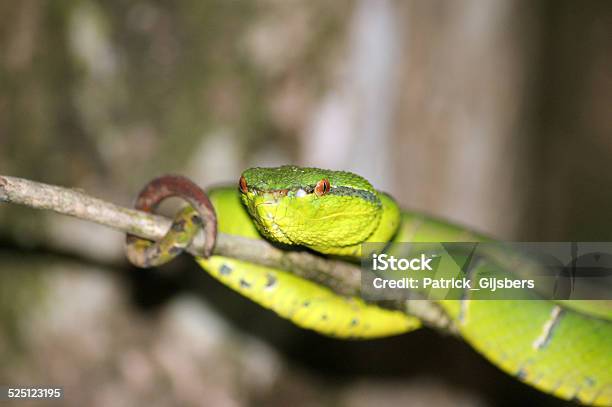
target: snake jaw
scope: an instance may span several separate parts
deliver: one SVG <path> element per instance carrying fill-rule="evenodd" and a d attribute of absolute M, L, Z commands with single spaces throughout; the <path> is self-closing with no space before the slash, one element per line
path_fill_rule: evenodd
<path fill-rule="evenodd" d="M 249 191 L 242 194 L 242 200 L 245 205 L 257 228 L 263 235 L 272 240 L 280 243 L 292 245 L 296 243 L 289 238 L 277 221 L 277 214 L 279 205 L 283 202 L 279 193 L 265 193 L 254 191 Z"/>

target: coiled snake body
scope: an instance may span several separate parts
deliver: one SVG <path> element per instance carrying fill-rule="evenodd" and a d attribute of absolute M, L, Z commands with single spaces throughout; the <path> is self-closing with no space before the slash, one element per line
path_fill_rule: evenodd
<path fill-rule="evenodd" d="M 283 244 L 304 246 L 325 255 L 334 255 L 357 259 L 363 242 L 426 242 L 481 241 L 483 237 L 463 228 L 418 214 L 401 210 L 390 196 L 376 190 L 364 178 L 351 173 L 289 166 L 274 168 L 252 168 L 243 173 L 238 186 L 209 190 L 209 197 L 216 211 L 219 231 L 255 239 L 266 239 Z M 498 367 L 528 384 L 558 397 L 596 405 L 612 405 L 612 318 L 609 306 L 595 315 L 534 297 L 533 301 L 503 300 L 473 301 L 445 300 L 438 303 L 467 342 Z M 305 328 L 339 338 L 366 339 L 400 334 L 419 328 L 422 322 L 416 317 L 400 311 L 387 309 L 368 303 L 357 297 L 343 297 L 324 287 L 296 276 L 287 271 L 265 267 L 226 257 L 212 256 L 208 258 L 197 258 L 198 263 L 215 278 L 248 298 Z M 189 211 L 185 211 L 186 219 L 181 229 L 189 229 Z"/>

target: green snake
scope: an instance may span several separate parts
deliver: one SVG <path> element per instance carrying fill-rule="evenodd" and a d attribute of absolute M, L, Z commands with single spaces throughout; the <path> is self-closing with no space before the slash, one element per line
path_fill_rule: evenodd
<path fill-rule="evenodd" d="M 166 261 L 189 244 L 190 238 L 202 224 L 198 215 L 203 216 L 206 235 L 214 238 L 214 226 L 207 225 L 206 210 L 216 212 L 218 231 L 254 239 L 264 239 L 284 245 L 305 247 L 322 254 L 358 261 L 363 242 L 470 242 L 481 241 L 486 238 L 464 228 L 420 214 L 401 210 L 390 196 L 377 190 L 365 179 L 353 173 L 291 166 L 274 168 L 251 168 L 242 173 L 238 186 L 214 188 L 207 192 L 210 201 L 185 186 L 188 180 L 177 177 L 163 177 L 151 183 L 136 205 L 141 209 L 153 210 L 160 199 L 174 195 L 191 196 L 190 203 L 201 208 L 183 210 L 165 240 L 155 243 L 128 236 L 128 257 L 137 264 L 149 266 Z M 533 387 L 561 398 L 594 405 L 612 405 L 612 319 L 608 308 L 602 312 L 588 313 L 597 307 L 585 301 L 579 306 L 543 300 L 482 300 L 439 300 L 439 305 L 456 326 L 462 338 L 499 368 Z M 369 339 L 400 334 L 420 328 L 423 323 L 414 315 L 368 303 L 358 297 L 344 297 L 323 286 L 296 276 L 288 271 L 266 267 L 227 257 L 214 255 L 195 258 L 201 267 L 222 283 L 266 308 L 302 327 L 333 337 L 349 339 Z M 161 189 L 153 201 L 148 200 Z M 152 261 L 156 256 L 164 261 Z"/>

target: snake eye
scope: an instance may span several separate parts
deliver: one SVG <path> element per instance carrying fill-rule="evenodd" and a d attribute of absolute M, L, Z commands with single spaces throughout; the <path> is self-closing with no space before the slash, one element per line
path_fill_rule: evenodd
<path fill-rule="evenodd" d="M 248 192 L 248 188 L 246 180 L 244 176 L 241 176 L 240 180 L 239 181 L 239 187 L 241 191 L 241 192 L 246 194 Z"/>
<path fill-rule="evenodd" d="M 328 179 L 321 179 L 316 185 L 314 189 L 315 194 L 318 196 L 322 196 L 329 192 L 331 187 L 330 188 L 330 183 Z"/>

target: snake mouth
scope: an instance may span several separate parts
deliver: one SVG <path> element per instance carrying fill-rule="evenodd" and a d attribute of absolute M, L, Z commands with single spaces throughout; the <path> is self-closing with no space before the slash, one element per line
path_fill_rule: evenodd
<path fill-rule="evenodd" d="M 267 200 L 260 202 L 256 203 L 255 206 L 256 208 L 260 206 L 269 206 L 278 204 L 278 200 L 279 201 L 277 197 L 275 197 L 271 200 Z"/>
<path fill-rule="evenodd" d="M 250 189 L 246 192 L 241 191 L 242 199 L 247 205 L 254 204 L 256 207 L 262 205 L 271 205 L 278 204 L 280 201 L 282 199 L 293 195 L 290 190 L 286 189 L 280 190 L 265 190 L 267 191 L 252 189 Z"/>

